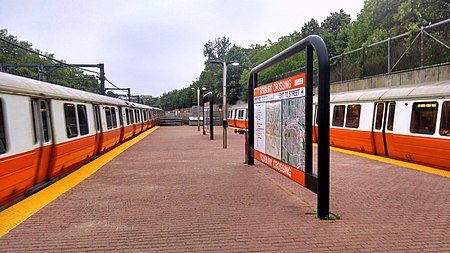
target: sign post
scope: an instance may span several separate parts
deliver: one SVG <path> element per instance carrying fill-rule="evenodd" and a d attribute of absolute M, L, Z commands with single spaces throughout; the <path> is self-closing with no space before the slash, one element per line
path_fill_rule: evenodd
<path fill-rule="evenodd" d="M 249 165 L 254 164 L 254 158 L 317 194 L 318 205 L 317 210 L 318 218 L 325 219 L 329 214 L 329 87 L 329 56 L 324 42 L 319 36 L 311 35 L 252 69 L 249 80 L 248 97 L 248 114 L 249 153 L 246 159 Z M 306 72 L 295 76 L 264 85 L 258 87 L 257 77 L 259 72 L 292 56 L 306 49 Z M 318 64 L 318 157 L 317 161 L 318 169 L 317 175 L 313 174 L 312 143 L 313 59 L 313 51 L 316 52 Z"/>

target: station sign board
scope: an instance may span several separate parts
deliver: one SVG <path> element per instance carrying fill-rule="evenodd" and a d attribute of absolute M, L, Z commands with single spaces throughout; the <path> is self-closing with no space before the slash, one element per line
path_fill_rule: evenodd
<path fill-rule="evenodd" d="M 204 106 L 204 128 L 205 132 L 210 133 L 211 128 L 210 119 L 210 112 L 211 108 L 209 100 L 208 102 L 205 102 L 203 106 Z"/>
<path fill-rule="evenodd" d="M 248 141 L 246 159 L 247 164 L 253 165 L 255 158 L 317 194 L 317 217 L 324 220 L 329 214 L 329 170 L 330 160 L 329 147 L 330 93 L 330 67 L 328 51 L 322 38 L 316 35 L 310 35 L 263 62 L 250 71 L 248 86 Z M 304 73 L 268 84 L 260 86 L 258 82 L 258 73 L 304 51 L 306 57 Z M 313 106 L 313 77 L 317 75 L 317 126 L 315 134 L 317 138 L 316 174 L 313 170 L 312 144 Z M 314 61 L 317 62 L 317 74 L 314 74 Z"/>
<path fill-rule="evenodd" d="M 254 158 L 267 165 L 273 169 L 302 185 L 305 186 L 305 135 L 306 131 L 305 126 L 305 89 L 306 77 L 305 72 L 297 75 L 264 85 L 254 88 Z"/>

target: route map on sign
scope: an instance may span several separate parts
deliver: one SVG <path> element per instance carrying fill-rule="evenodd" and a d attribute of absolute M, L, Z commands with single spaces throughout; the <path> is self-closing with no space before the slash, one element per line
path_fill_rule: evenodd
<path fill-rule="evenodd" d="M 254 147 L 257 152 L 255 158 L 288 176 L 292 173 L 290 168 L 304 170 L 305 158 L 305 74 L 303 73 L 298 75 L 258 87 L 254 91 L 254 115 L 255 129 L 254 131 L 255 143 Z"/>
<path fill-rule="evenodd" d="M 204 126 L 205 132 L 209 133 L 210 131 L 210 104 L 209 102 L 205 102 L 204 105 Z"/>
<path fill-rule="evenodd" d="M 282 123 L 282 134 L 283 138 L 282 149 L 282 161 L 298 169 L 305 164 L 305 97 L 301 98 L 298 98 L 287 100 L 282 101 Z"/>
<path fill-rule="evenodd" d="M 281 137 L 282 139 L 281 130 L 281 100 L 276 102 L 266 103 L 266 107 L 265 118 L 266 119 L 265 126 L 265 153 L 277 159 L 281 159 Z"/>

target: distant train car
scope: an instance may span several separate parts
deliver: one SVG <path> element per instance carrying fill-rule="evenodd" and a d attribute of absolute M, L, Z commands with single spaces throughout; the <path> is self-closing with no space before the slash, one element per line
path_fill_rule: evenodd
<path fill-rule="evenodd" d="M 227 123 L 228 121 L 228 126 L 241 129 L 247 129 L 248 127 L 248 115 L 247 104 L 241 104 L 239 105 L 235 105 L 231 106 L 228 110 L 228 116 Z"/>
<path fill-rule="evenodd" d="M 0 73 L 0 209 L 27 194 L 31 194 L 41 189 L 60 177 L 89 161 L 95 156 L 99 155 L 115 147 L 118 143 L 126 141 L 156 123 L 162 110 L 152 107 L 126 102 L 121 100 L 99 95 L 3 73 Z M 143 112 L 149 114 L 155 112 L 152 117 L 142 117 Z"/>
<path fill-rule="evenodd" d="M 331 94 L 330 99 L 330 145 L 337 147 L 376 155 L 385 156 L 404 161 L 421 164 L 446 170 L 450 170 L 450 80 L 437 82 L 363 90 Z M 237 110 L 245 110 L 240 114 L 247 115 L 246 106 L 230 110 L 228 118 L 229 125 L 237 127 L 236 116 Z M 313 115 L 313 142 L 317 142 L 317 97 L 314 97 Z M 241 122 L 240 127 L 244 127 Z"/>

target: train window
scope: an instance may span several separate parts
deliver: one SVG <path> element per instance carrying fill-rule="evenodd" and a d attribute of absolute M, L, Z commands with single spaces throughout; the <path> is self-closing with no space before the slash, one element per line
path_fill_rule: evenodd
<path fill-rule="evenodd" d="M 131 108 L 130 111 L 130 116 L 131 124 L 135 123 L 134 122 L 134 112 Z"/>
<path fill-rule="evenodd" d="M 126 115 L 126 124 L 129 125 L 130 124 L 130 120 L 129 109 L 125 109 Z"/>
<path fill-rule="evenodd" d="M 393 102 L 389 104 L 389 112 L 387 126 L 387 130 L 392 131 L 393 129 L 394 120 L 395 112 L 395 106 L 396 106 L 395 102 Z"/>
<path fill-rule="evenodd" d="M 411 133 L 430 134 L 434 134 L 435 130 L 436 121 L 438 106 L 438 102 L 417 102 L 413 104 L 411 120 L 410 131 Z"/>
<path fill-rule="evenodd" d="M 346 127 L 351 128 L 357 128 L 359 127 L 360 117 L 361 105 L 354 104 L 356 105 L 348 105 L 347 108 L 346 123 Z"/>
<path fill-rule="evenodd" d="M 441 117 L 440 129 L 439 131 L 440 135 L 446 136 L 450 136 L 450 101 L 447 101 L 443 103 Z"/>
<path fill-rule="evenodd" d="M 48 142 L 50 138 L 49 135 L 49 130 L 48 115 L 48 111 L 46 102 L 42 101 L 40 103 L 40 109 L 42 120 L 42 126 L 44 137 L 44 142 Z"/>
<path fill-rule="evenodd" d="M 95 116 L 95 120 L 96 130 L 99 131 L 101 130 L 100 115 L 99 107 L 98 105 L 94 105 Z"/>
<path fill-rule="evenodd" d="M 315 105 L 315 124 L 318 125 L 318 105 Z"/>
<path fill-rule="evenodd" d="M 336 105 L 338 106 L 334 106 L 333 112 L 333 116 L 332 125 L 334 126 L 343 127 L 344 123 L 344 119 L 345 107 L 344 105 Z"/>
<path fill-rule="evenodd" d="M 232 119 L 232 110 L 229 110 L 228 113 L 228 119 Z"/>
<path fill-rule="evenodd" d="M 112 125 L 113 128 L 117 128 L 117 120 L 116 113 L 116 109 L 115 107 L 111 107 L 111 111 Z"/>
<path fill-rule="evenodd" d="M 0 98 L 0 154 L 6 153 L 7 147 L 6 139 L 5 126 L 5 122 L 3 114 L 3 102 Z"/>
<path fill-rule="evenodd" d="M 244 119 L 244 114 L 245 110 L 241 109 L 242 110 L 238 110 L 238 118 L 236 118 L 240 120 Z"/>
<path fill-rule="evenodd" d="M 32 116 L 33 132 L 34 142 L 32 143 L 36 144 L 37 142 L 37 135 L 36 118 L 36 114 L 35 107 L 36 107 L 35 103 L 36 103 L 35 101 L 31 101 L 31 112 Z"/>
<path fill-rule="evenodd" d="M 378 103 L 376 107 L 376 113 L 375 124 L 375 128 L 376 130 L 380 130 L 382 127 L 383 116 L 384 108 L 384 103 Z"/>
<path fill-rule="evenodd" d="M 77 105 L 78 118 L 79 122 L 80 130 L 80 135 L 85 135 L 89 133 L 88 122 L 87 116 L 86 107 L 85 105 Z"/>
<path fill-rule="evenodd" d="M 70 138 L 72 138 L 78 136 L 77 122 L 76 117 L 75 107 L 74 104 L 65 103 L 64 105 L 64 109 L 66 124 L 67 137 Z"/>
<path fill-rule="evenodd" d="M 107 129 L 111 129 L 112 127 L 111 111 L 111 108 L 109 107 L 105 107 L 106 121 L 107 125 Z"/>

